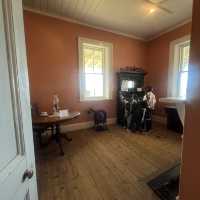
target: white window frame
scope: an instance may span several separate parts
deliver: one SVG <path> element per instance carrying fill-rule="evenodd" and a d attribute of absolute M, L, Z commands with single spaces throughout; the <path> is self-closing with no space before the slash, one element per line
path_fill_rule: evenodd
<path fill-rule="evenodd" d="M 191 38 L 190 34 L 179 39 L 175 40 L 170 43 L 170 55 L 169 62 L 168 79 L 168 97 L 171 97 L 180 98 L 179 93 L 180 82 L 179 78 L 180 74 L 180 49 L 185 45 L 190 44 Z"/>
<path fill-rule="evenodd" d="M 112 99 L 112 71 L 113 49 L 113 45 L 110 43 L 100 41 L 86 38 L 80 37 L 78 39 L 79 59 L 79 72 L 80 92 L 80 101 L 93 101 L 104 100 L 108 100 Z M 103 69 L 104 77 L 104 84 L 103 89 L 104 95 L 101 97 L 86 97 L 85 94 L 85 82 L 84 69 L 83 52 L 83 48 L 84 44 L 86 44 L 92 48 L 99 48 L 103 49 L 104 52 L 105 50 L 105 65 Z"/>

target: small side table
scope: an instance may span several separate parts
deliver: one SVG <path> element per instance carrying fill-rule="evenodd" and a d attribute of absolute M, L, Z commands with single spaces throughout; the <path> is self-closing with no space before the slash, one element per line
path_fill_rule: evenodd
<path fill-rule="evenodd" d="M 56 141 L 56 142 L 59 146 L 60 151 L 60 155 L 64 156 L 64 152 L 62 144 L 62 138 L 63 138 L 69 142 L 73 140 L 66 135 L 67 134 L 62 134 L 60 130 L 60 128 L 61 124 L 66 123 L 80 116 L 80 112 L 72 112 L 66 117 L 49 116 L 45 117 L 39 116 L 33 117 L 32 121 L 33 125 L 43 127 L 52 127 L 54 129 L 55 127 L 55 134 L 53 134 L 52 139 Z"/>

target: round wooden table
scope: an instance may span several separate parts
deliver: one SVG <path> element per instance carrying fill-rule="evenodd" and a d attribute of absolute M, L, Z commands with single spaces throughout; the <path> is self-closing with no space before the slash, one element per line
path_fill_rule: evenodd
<path fill-rule="evenodd" d="M 60 130 L 60 125 L 64 123 L 66 123 L 80 116 L 80 112 L 70 112 L 68 116 L 64 117 L 53 116 L 48 116 L 42 117 L 44 116 L 36 116 L 32 118 L 33 127 L 37 127 L 41 128 L 42 131 L 38 131 L 39 133 L 39 138 L 41 141 L 41 136 L 42 132 L 44 132 L 47 128 L 51 127 L 52 129 L 53 134 L 52 135 L 52 139 L 56 141 L 56 142 L 59 146 L 60 150 L 60 155 L 64 155 L 64 151 L 62 146 L 62 142 L 61 139 L 63 138 L 68 141 L 69 141 L 73 140 L 66 135 L 67 134 L 62 134 Z"/>

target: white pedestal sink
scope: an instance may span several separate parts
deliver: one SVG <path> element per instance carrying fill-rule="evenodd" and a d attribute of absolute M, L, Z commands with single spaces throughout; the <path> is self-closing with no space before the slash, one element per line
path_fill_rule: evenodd
<path fill-rule="evenodd" d="M 169 106 L 170 104 L 176 107 L 178 114 L 184 128 L 185 114 L 185 107 L 186 99 L 181 98 L 169 97 L 164 97 L 166 98 L 161 98 L 160 97 L 159 102 L 168 104 Z"/>

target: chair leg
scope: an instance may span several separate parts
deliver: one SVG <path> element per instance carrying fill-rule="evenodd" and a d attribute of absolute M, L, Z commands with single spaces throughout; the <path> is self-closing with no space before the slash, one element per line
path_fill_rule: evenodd
<path fill-rule="evenodd" d="M 42 132 L 40 131 L 38 131 L 38 138 L 40 147 L 44 146 L 43 145 L 42 140 Z"/>
<path fill-rule="evenodd" d="M 60 137 L 56 137 L 56 141 L 59 147 L 60 151 L 60 155 L 63 156 L 64 156 L 64 151 L 62 146 L 62 142 Z"/>

